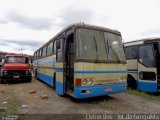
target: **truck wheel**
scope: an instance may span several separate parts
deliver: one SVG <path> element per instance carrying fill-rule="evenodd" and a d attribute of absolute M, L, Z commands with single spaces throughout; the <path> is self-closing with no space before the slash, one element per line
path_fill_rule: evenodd
<path fill-rule="evenodd" d="M 32 81 L 32 77 L 31 79 L 28 79 L 27 82 L 31 82 Z"/>
<path fill-rule="evenodd" d="M 4 80 L 0 79 L 0 84 L 3 84 L 4 82 Z"/>

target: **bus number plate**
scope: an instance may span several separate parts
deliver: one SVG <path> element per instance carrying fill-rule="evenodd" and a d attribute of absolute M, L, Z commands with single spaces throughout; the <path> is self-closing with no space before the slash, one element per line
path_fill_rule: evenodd
<path fill-rule="evenodd" d="M 19 76 L 13 76 L 13 78 L 19 78 Z"/>
<path fill-rule="evenodd" d="M 105 88 L 105 91 L 112 91 L 112 88 Z"/>

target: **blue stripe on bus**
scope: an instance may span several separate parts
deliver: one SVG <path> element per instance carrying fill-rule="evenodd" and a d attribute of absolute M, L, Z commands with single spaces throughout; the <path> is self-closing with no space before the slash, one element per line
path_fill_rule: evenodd
<path fill-rule="evenodd" d="M 43 74 L 44 73 L 37 73 L 37 77 L 41 80 L 47 84 L 51 86 L 53 86 L 54 80 L 51 76 Z M 60 95 L 63 95 L 64 94 L 64 90 L 63 83 L 56 81 L 55 85 L 56 83 L 56 93 Z"/>
<path fill-rule="evenodd" d="M 61 82 L 56 81 L 56 93 L 60 95 L 64 95 L 64 84 Z"/>
<path fill-rule="evenodd" d="M 109 84 L 103 85 L 87 86 L 75 86 L 74 89 L 74 97 L 77 98 L 85 98 L 99 96 L 111 94 L 117 93 L 124 92 L 126 91 L 127 85 L 126 83 L 120 83 L 116 84 Z M 85 93 L 81 92 L 83 91 L 86 90 L 90 91 L 90 93 Z M 108 91 L 107 89 L 108 87 Z"/>
<path fill-rule="evenodd" d="M 92 71 L 88 70 L 90 71 L 86 71 L 76 70 L 78 71 L 74 71 L 74 73 L 79 74 L 107 74 L 114 73 L 112 74 L 117 73 L 127 73 L 127 71 L 119 70 L 121 71 L 115 70 L 109 70 L 111 71 L 103 70 L 98 70 L 100 71 L 97 70 L 93 71 L 95 70 Z"/>
<path fill-rule="evenodd" d="M 86 71 L 81 70 L 77 70 L 73 72 L 76 74 L 107 74 L 114 73 L 112 74 L 117 73 L 126 73 L 133 74 L 137 74 L 139 73 L 135 71 L 131 71 L 119 70 L 120 71 L 116 70 L 109 70 L 111 71 L 103 70 L 98 70 L 100 71 L 97 70 L 93 71 L 95 70 L 90 71 L 92 70 L 84 70 Z M 56 70 L 56 72 L 64 72 L 64 70 Z"/>
<path fill-rule="evenodd" d="M 129 74 L 138 74 L 138 72 L 136 71 L 128 71 Z"/>
<path fill-rule="evenodd" d="M 54 80 L 51 76 L 43 74 L 44 73 L 37 73 L 37 77 L 49 85 L 53 86 Z"/>
<path fill-rule="evenodd" d="M 158 86 L 157 82 L 147 82 L 143 81 L 145 82 L 141 81 L 138 80 L 138 90 L 142 90 L 146 92 L 151 92 L 152 93 L 157 92 L 158 88 Z"/>
<path fill-rule="evenodd" d="M 64 70 L 54 70 L 57 72 L 64 72 Z"/>
<path fill-rule="evenodd" d="M 96 70 L 92 70 L 94 71 L 88 70 L 84 70 L 86 71 L 81 70 L 77 70 L 73 72 L 76 74 L 109 74 L 113 73 L 111 74 L 122 73 L 127 73 L 127 71 L 123 70 L 118 70 L 120 71 L 116 70 L 109 70 L 111 71 L 103 70 L 98 70 L 100 71 Z M 56 70 L 56 72 L 63 72 L 63 70 Z"/>

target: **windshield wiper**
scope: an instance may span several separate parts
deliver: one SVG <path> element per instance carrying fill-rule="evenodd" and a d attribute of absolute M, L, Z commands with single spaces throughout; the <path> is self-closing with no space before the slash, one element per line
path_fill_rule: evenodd
<path fill-rule="evenodd" d="M 119 63 L 120 61 L 120 60 L 116 53 L 111 45 L 110 46 L 108 41 L 109 41 L 107 38 L 106 42 L 107 40 L 108 48 L 108 55 L 109 53 L 110 48 L 109 50 L 110 47 L 112 51 L 116 58 Z"/>
<path fill-rule="evenodd" d="M 118 56 L 112 46 L 109 45 L 109 46 L 114 54 L 117 60 L 117 62 L 120 62 L 120 60 Z"/>

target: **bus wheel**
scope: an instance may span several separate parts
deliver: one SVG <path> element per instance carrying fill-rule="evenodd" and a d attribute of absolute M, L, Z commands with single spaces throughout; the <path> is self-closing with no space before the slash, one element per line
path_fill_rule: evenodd
<path fill-rule="evenodd" d="M 56 74 L 54 72 L 53 79 L 53 87 L 56 91 Z"/>
<path fill-rule="evenodd" d="M 37 70 L 35 70 L 34 72 L 34 76 L 37 80 Z"/>
<path fill-rule="evenodd" d="M 129 76 L 128 75 L 127 82 L 127 87 L 132 89 L 133 90 L 137 89 L 137 84 L 134 78 L 133 78 Z"/>
<path fill-rule="evenodd" d="M 33 79 L 28 79 L 27 82 L 31 82 L 32 80 Z"/>

